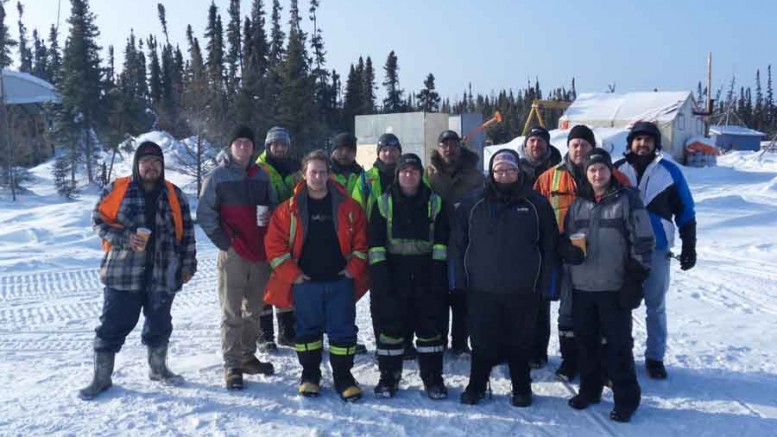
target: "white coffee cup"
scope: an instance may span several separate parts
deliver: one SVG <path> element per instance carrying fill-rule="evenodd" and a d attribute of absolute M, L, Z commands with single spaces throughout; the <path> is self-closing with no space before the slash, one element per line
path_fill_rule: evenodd
<path fill-rule="evenodd" d="M 256 208 L 257 226 L 262 227 L 268 226 L 270 217 L 270 211 L 268 206 L 264 205 L 257 205 Z"/>

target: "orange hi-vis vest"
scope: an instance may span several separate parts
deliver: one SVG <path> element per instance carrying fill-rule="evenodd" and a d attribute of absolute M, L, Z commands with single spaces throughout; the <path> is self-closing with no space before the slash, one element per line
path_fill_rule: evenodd
<path fill-rule="evenodd" d="M 117 178 L 113 183 L 113 189 L 101 202 L 98 208 L 102 220 L 107 224 L 118 229 L 124 229 L 123 225 L 117 222 L 117 217 L 120 206 L 126 194 L 128 188 L 131 181 L 131 176 Z M 165 183 L 168 191 L 168 198 L 172 211 L 176 240 L 180 242 L 183 237 L 183 220 L 180 203 L 173 184 L 165 179 Z M 112 245 L 106 240 L 102 240 L 102 245 L 105 252 L 109 251 Z"/>

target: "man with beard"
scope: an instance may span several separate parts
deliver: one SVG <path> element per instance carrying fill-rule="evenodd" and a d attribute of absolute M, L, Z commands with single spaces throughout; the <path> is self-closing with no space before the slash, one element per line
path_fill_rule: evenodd
<path fill-rule="evenodd" d="M 105 286 L 102 312 L 94 341 L 94 376 L 90 385 L 79 391 L 79 398 L 89 401 L 111 387 L 115 356 L 122 347 L 127 336 L 135 327 L 142 311 L 145 319 L 140 341 L 148 348 L 149 379 L 168 385 L 181 385 L 184 379 L 168 369 L 166 362 L 169 339 L 173 330 L 171 309 L 175 294 L 193 277 L 197 266 L 194 230 L 187 199 L 179 188 L 164 179 L 164 157 L 159 145 L 147 140 L 139 146 L 134 157 L 131 177 L 119 177 L 104 190 L 92 216 L 93 227 L 102 240 L 105 253 L 100 270 L 100 278 Z"/>
<path fill-rule="evenodd" d="M 431 154 L 431 163 L 425 171 L 432 190 L 442 198 L 446 213 L 451 221 L 454 216 L 454 209 L 465 196 L 483 186 L 484 178 L 477 166 L 479 159 L 477 154 L 462 146 L 459 135 L 455 131 L 446 130 L 439 133 L 437 149 Z M 470 352 L 468 341 L 466 292 L 457 284 L 450 284 L 449 302 L 451 313 L 451 351 L 457 355 Z M 447 316 L 443 321 L 447 341 L 448 320 Z"/>
<path fill-rule="evenodd" d="M 299 163 L 289 156 L 291 145 L 290 135 L 285 128 L 275 126 L 267 132 L 264 144 L 266 149 L 258 156 L 257 163 L 269 177 L 278 202 L 283 202 L 291 197 L 295 186 L 302 180 Z M 276 314 L 278 321 L 278 344 L 285 346 L 293 347 L 295 335 L 294 326 L 295 322 L 293 308 L 276 309 Z M 272 352 L 277 350 L 277 346 L 274 341 L 273 310 L 272 306 L 266 304 L 260 317 L 260 336 L 259 341 L 261 349 Z"/>
<path fill-rule="evenodd" d="M 532 183 L 536 182 L 540 175 L 552 167 L 560 163 L 562 158 L 558 149 L 550 144 L 550 134 L 548 130 L 541 126 L 533 126 L 525 137 L 521 152 L 521 163 L 525 165 L 525 169 L 531 169 Z"/>
<path fill-rule="evenodd" d="M 666 348 L 667 336 L 666 297 L 670 280 L 670 271 L 671 249 L 674 243 L 675 224 L 679 229 L 679 236 L 683 244 L 679 260 L 681 269 L 685 271 L 694 267 L 696 263 L 696 223 L 693 198 L 687 183 L 679 166 L 664 158 L 661 152 L 661 134 L 655 123 L 645 122 L 636 122 L 627 137 L 627 150 L 625 157 L 617 161 L 615 166 L 628 177 L 632 185 L 639 189 L 641 197 L 649 214 L 655 235 L 656 247 L 653 253 L 650 274 L 644 285 L 647 335 L 645 358 L 645 364 L 649 377 L 655 379 L 667 379 L 667 372 L 663 362 Z"/>
<path fill-rule="evenodd" d="M 508 149 L 502 149 L 493 155 L 486 187 L 482 195 L 469 198 L 456 210 L 453 250 L 456 284 L 464 284 L 467 290 L 469 307 L 468 318 L 473 349 L 469 383 L 461 398 L 463 404 L 477 404 L 484 397 L 491 370 L 501 357 L 506 356 L 512 384 L 511 404 L 516 407 L 529 407 L 532 402 L 529 356 L 534 339 L 538 309 L 542 296 L 550 290 L 552 272 L 555 267 L 558 232 L 553 211 L 547 200 L 531 188 L 531 181 L 520 167 L 518 154 Z"/>
<path fill-rule="evenodd" d="M 340 133 L 333 139 L 333 149 L 331 155 L 332 168 L 331 169 L 331 175 L 332 179 L 344 186 L 348 193 L 352 193 L 359 180 L 360 177 L 364 170 L 355 160 L 357 150 L 356 145 L 357 139 L 349 133 Z"/>
<path fill-rule="evenodd" d="M 333 139 L 333 149 L 331 155 L 331 162 L 330 177 L 344 187 L 347 193 L 352 193 L 354 188 L 359 181 L 361 175 L 364 171 L 363 167 L 355 161 L 357 149 L 356 142 L 357 138 L 349 133 L 340 133 Z M 367 354 L 366 346 L 362 343 L 356 343 L 356 354 Z"/>
<path fill-rule="evenodd" d="M 536 182 L 540 175 L 561 161 L 560 151 L 550 144 L 550 133 L 543 126 L 533 126 L 525 137 L 524 143 L 521 150 L 522 154 L 521 164 L 530 170 L 532 185 Z M 537 369 L 544 367 L 548 361 L 548 348 L 550 337 L 550 299 L 544 299 L 540 304 L 537 320 L 535 343 L 530 358 L 530 368 Z"/>

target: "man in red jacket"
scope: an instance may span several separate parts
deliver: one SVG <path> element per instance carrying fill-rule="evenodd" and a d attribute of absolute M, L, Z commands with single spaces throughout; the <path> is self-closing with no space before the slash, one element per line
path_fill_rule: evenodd
<path fill-rule="evenodd" d="M 367 289 L 367 259 L 366 216 L 359 204 L 350 198 L 343 187 L 329 179 L 329 157 L 323 150 L 317 150 L 304 157 L 302 169 L 305 181 L 296 186 L 293 197 L 281 204 L 273 214 L 265 241 L 265 248 L 273 269 L 265 295 L 265 302 L 285 309 L 294 305 L 296 313 L 296 349 L 299 361 L 303 368 L 299 389 L 300 395 L 312 397 L 319 396 L 320 388 L 323 335 L 325 330 L 329 341 L 330 363 L 333 371 L 334 387 L 344 401 L 352 402 L 360 398 L 363 393 L 351 373 L 356 349 L 355 302 Z"/>
<path fill-rule="evenodd" d="M 221 333 L 227 390 L 240 390 L 244 387 L 242 373 L 271 375 L 274 371 L 272 364 L 261 362 L 255 355 L 259 333 L 259 319 L 263 305 L 263 294 L 270 272 L 263 244 L 271 209 L 277 203 L 268 176 L 255 162 L 255 148 L 253 131 L 241 125 L 235 132 L 228 148 L 218 155 L 219 166 L 205 179 L 200 196 L 197 213 L 199 223 L 209 238 L 220 250 L 218 257 L 218 292 L 221 305 Z"/>

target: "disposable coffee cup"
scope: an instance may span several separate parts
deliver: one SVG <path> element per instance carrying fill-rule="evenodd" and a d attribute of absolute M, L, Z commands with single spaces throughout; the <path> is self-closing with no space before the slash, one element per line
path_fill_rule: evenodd
<path fill-rule="evenodd" d="M 573 245 L 579 247 L 583 252 L 585 256 L 587 254 L 586 245 L 586 233 L 575 233 L 570 236 L 570 240 Z"/>
<path fill-rule="evenodd" d="M 269 207 L 264 205 L 257 205 L 256 208 L 257 226 L 264 227 L 268 226 L 269 218 Z"/>
<path fill-rule="evenodd" d="M 143 241 L 143 245 L 141 249 L 140 248 L 141 251 L 145 250 L 146 246 L 147 243 L 152 233 L 153 232 L 149 229 L 144 227 L 139 227 L 136 231 L 137 236 L 141 238 Z"/>

